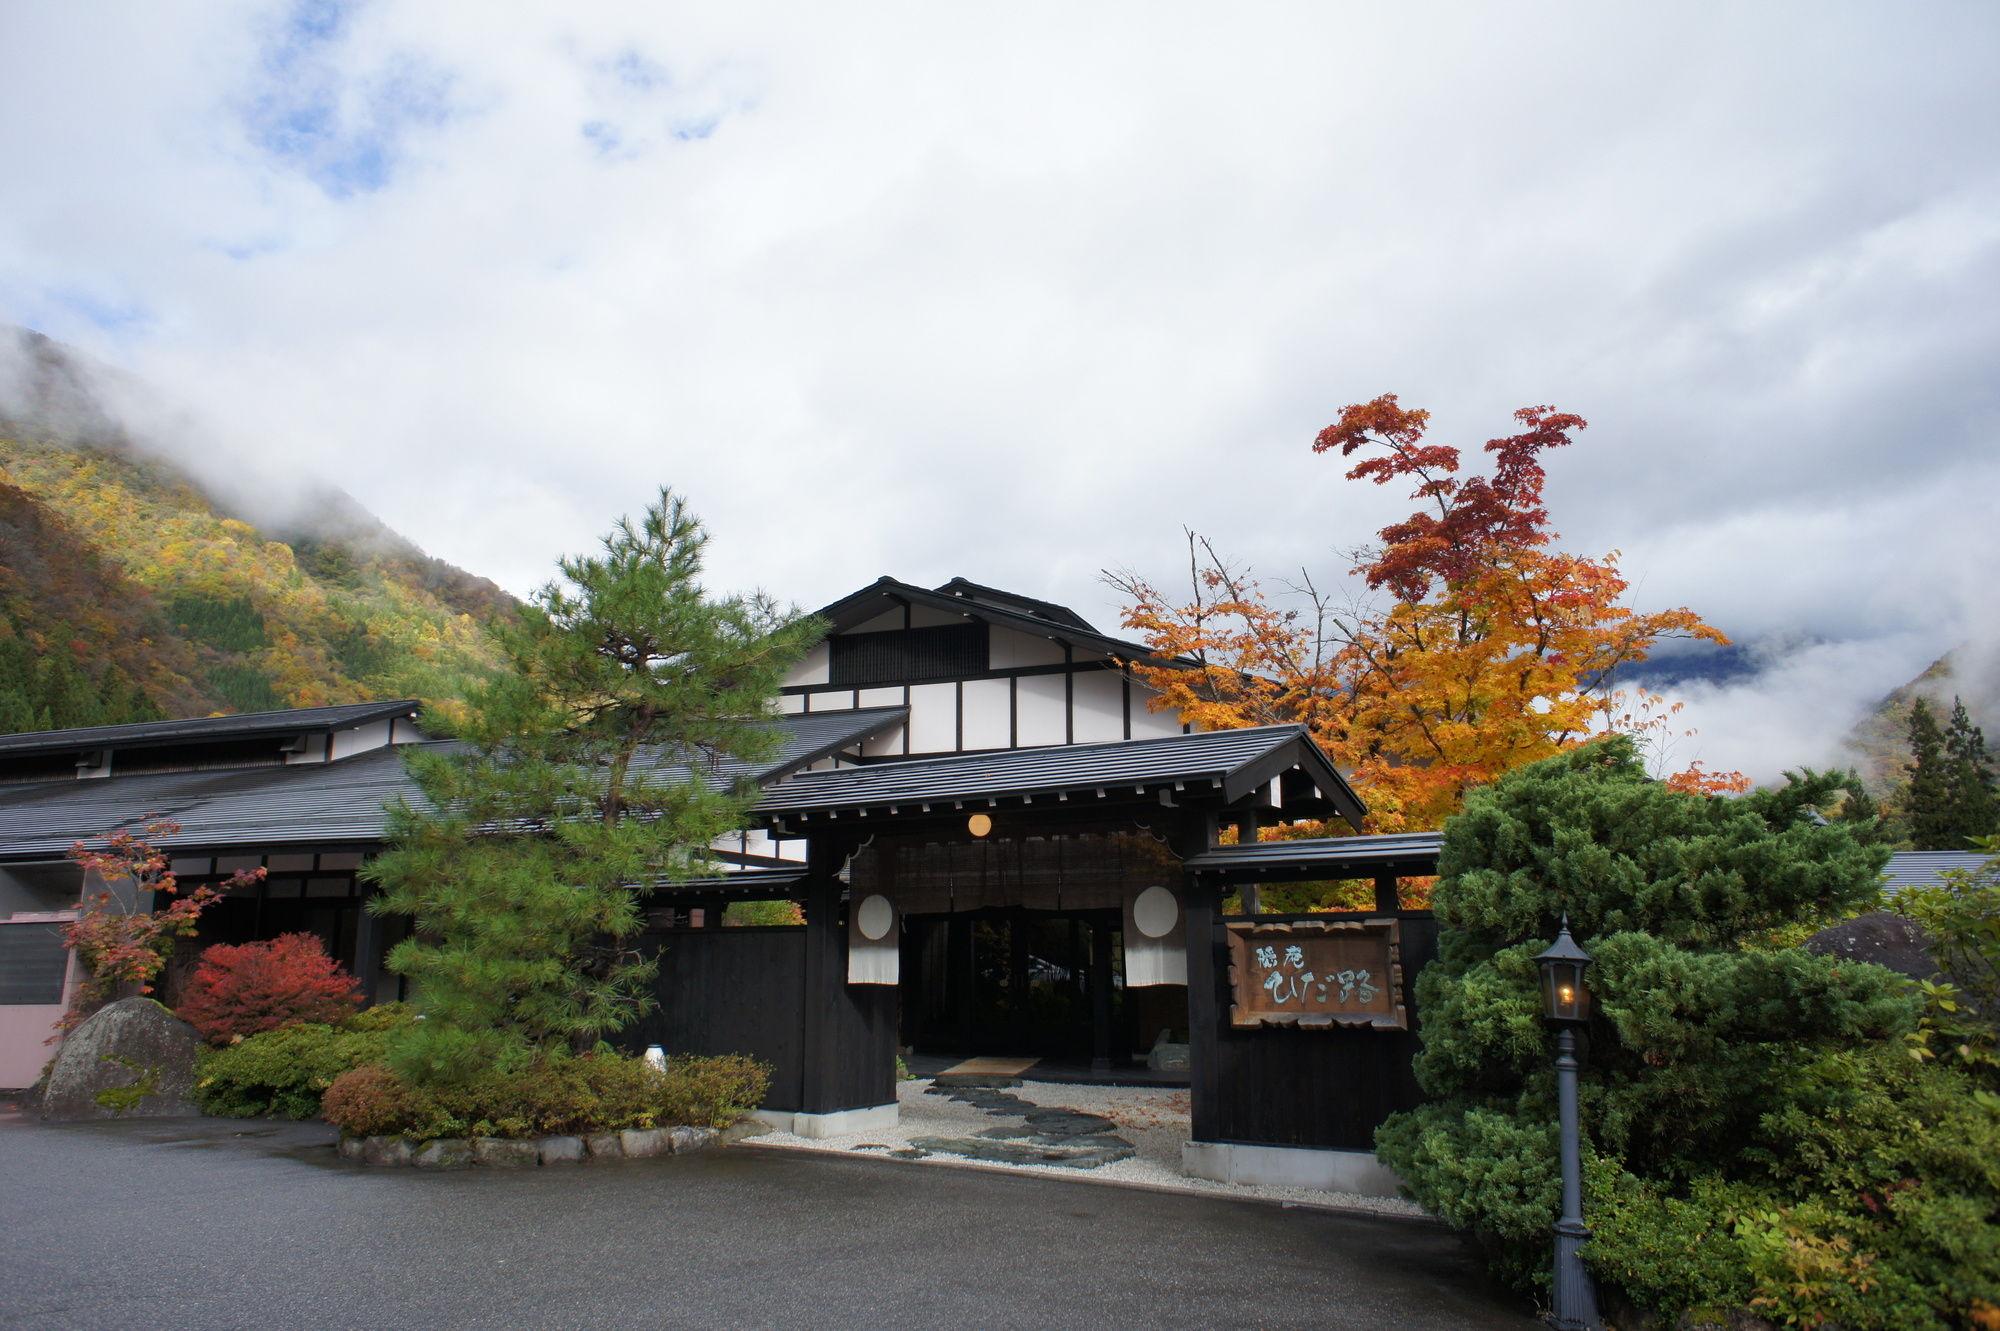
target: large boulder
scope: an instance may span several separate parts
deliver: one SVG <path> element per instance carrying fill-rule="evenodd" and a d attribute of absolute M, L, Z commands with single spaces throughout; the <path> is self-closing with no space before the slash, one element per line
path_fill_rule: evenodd
<path fill-rule="evenodd" d="M 1820 930 L 1804 943 L 1805 950 L 1815 954 L 1878 964 L 1915 980 L 1934 979 L 1940 970 L 1932 954 L 1932 940 L 1926 931 L 1914 921 L 1887 911 L 1874 911 Z"/>
<path fill-rule="evenodd" d="M 196 1115 L 200 1112 L 191 1096 L 199 1040 L 194 1029 L 152 999 L 133 997 L 113 1002 L 92 1015 L 67 1036 L 51 1068 L 41 1099 L 41 1115 L 45 1120 L 64 1121 L 144 1116 L 157 1117 Z"/>

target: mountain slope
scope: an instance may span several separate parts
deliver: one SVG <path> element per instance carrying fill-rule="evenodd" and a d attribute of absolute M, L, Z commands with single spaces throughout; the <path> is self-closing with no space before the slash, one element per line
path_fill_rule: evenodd
<path fill-rule="evenodd" d="M 2000 746 L 2000 658 L 1969 643 L 1946 653 L 1919 675 L 1890 693 L 1870 715 L 1859 721 L 1845 739 L 1861 774 L 1870 786 L 1881 791 L 1893 790 L 1907 779 L 1909 713 L 1916 699 L 1927 699 L 1941 724 L 1948 718 L 1955 699 L 1963 700 L 1975 724 L 1984 728 L 1990 747 Z"/>
<path fill-rule="evenodd" d="M 103 373 L 57 345 L 29 333 L 0 384 L 0 731 L 413 696 L 446 708 L 497 659 L 485 626 L 513 604 L 494 584 L 426 556 L 339 491 L 310 487 L 267 516 L 222 498 L 133 437 L 105 399 Z"/>

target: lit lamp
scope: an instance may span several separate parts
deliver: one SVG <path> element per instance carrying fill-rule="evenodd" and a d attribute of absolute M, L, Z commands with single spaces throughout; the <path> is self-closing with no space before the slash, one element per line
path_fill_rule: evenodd
<path fill-rule="evenodd" d="M 975 838 L 983 838 L 991 832 L 993 825 L 992 817 L 984 813 L 974 813 L 967 820 L 968 832 Z"/>
<path fill-rule="evenodd" d="M 1555 1227 L 1551 1325 L 1562 1331 L 1597 1331 L 1601 1327 L 1593 1280 L 1578 1251 L 1591 1236 L 1581 1216 L 1580 1153 L 1577 1098 L 1577 1030 L 1588 1022 L 1591 1001 L 1584 974 L 1592 958 L 1570 936 L 1565 914 L 1557 940 L 1536 958 L 1541 976 L 1545 1023 L 1556 1028 L 1562 1186 L 1562 1214 Z"/>

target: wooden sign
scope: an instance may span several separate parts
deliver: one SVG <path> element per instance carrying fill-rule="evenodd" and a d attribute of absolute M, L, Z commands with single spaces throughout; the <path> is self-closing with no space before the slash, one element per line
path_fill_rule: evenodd
<path fill-rule="evenodd" d="M 1350 1026 L 1408 1030 L 1408 1017 L 1403 1001 L 1398 922 L 1393 919 L 1331 920 L 1273 924 L 1231 923 L 1227 925 L 1232 1000 L 1230 1021 L 1233 1027 L 1288 1026 L 1311 1029 Z"/>

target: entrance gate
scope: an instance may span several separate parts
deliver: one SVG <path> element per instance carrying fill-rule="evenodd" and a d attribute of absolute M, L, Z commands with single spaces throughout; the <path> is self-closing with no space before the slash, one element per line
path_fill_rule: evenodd
<path fill-rule="evenodd" d="M 1088 1060 L 1108 1066 L 1133 1050 L 1132 1023 L 1122 979 L 1122 919 L 1117 909 L 1066 912 L 1010 907 L 956 913 L 905 916 L 901 971 L 902 1041 L 915 1052 L 930 1054 L 1006 1054 L 1072 1062 Z"/>

